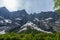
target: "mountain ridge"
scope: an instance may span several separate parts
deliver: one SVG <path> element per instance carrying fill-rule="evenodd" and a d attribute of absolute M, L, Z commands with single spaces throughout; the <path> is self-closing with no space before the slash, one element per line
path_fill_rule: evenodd
<path fill-rule="evenodd" d="M 21 29 L 21 27 L 26 24 L 29 24 L 28 21 L 30 21 L 31 23 L 33 23 L 32 25 L 30 25 L 30 27 L 35 24 L 35 26 L 37 26 L 36 28 L 35 27 L 33 27 L 34 29 L 37 30 L 37 28 L 39 28 L 39 31 L 41 29 L 41 30 L 44 30 L 44 32 L 48 33 L 47 32 L 54 32 L 54 31 L 60 31 L 59 29 L 60 29 L 59 27 L 60 25 L 59 24 L 60 24 L 60 21 L 58 20 L 60 18 L 60 16 L 57 14 L 57 12 L 42 12 L 37 14 L 37 13 L 29 14 L 25 10 L 18 10 L 18 11 L 10 12 L 6 9 L 3 7 L 3 9 L 2 8 L 0 8 L 0 16 L 1 18 L 0 18 L 0 32 L 9 33 L 9 32 L 16 32 L 17 33 L 19 30 L 22 30 L 23 28 Z M 4 11 L 4 10 L 6 10 Z M 48 31 L 46 32 L 46 31 Z M 59 22 L 59 23 L 58 22 Z M 4 31 L 5 30 L 5 31 Z"/>

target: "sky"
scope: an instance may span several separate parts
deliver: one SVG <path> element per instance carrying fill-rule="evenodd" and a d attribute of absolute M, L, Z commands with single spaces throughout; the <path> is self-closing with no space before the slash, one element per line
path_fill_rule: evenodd
<path fill-rule="evenodd" d="M 54 2 L 53 0 L 0 0 L 0 7 L 6 7 L 9 11 L 13 11 L 25 9 L 28 13 L 34 13 L 34 12 L 38 13 L 42 11 L 53 11 L 54 9 L 53 10 Z"/>

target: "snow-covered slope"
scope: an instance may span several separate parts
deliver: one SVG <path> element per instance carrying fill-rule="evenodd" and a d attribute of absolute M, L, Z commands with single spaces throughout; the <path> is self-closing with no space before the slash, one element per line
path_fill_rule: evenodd
<path fill-rule="evenodd" d="M 28 22 L 20 28 L 19 32 L 27 30 L 28 28 L 35 29 L 35 30 L 47 33 L 51 33 L 52 32 L 45 31 L 37 27 L 37 25 L 32 23 L 33 22 Z"/>
<path fill-rule="evenodd" d="M 5 30 L 1 31 L 0 30 L 0 34 L 5 34 Z"/>

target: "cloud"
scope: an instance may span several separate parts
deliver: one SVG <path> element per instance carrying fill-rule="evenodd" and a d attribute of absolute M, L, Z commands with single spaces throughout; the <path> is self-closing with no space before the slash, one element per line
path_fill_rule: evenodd
<path fill-rule="evenodd" d="M 16 9 L 19 10 L 25 9 L 28 13 L 32 13 L 37 12 L 37 13 L 43 11 L 52 11 L 53 9 L 54 1 L 52 0 L 17 0 L 17 4 L 18 2 Z M 3 6 L 3 4 L 2 0 L 0 0 L 0 2 L 2 2 L 0 5 L 1 6 Z"/>
<path fill-rule="evenodd" d="M 48 11 L 52 11 L 53 9 L 54 1 L 52 0 L 21 0 L 21 4 L 22 4 L 21 8 L 24 8 L 27 12 L 31 13 L 35 12 Z"/>
<path fill-rule="evenodd" d="M 3 1 L 4 0 L 0 0 L 0 7 L 3 7 L 4 6 Z"/>

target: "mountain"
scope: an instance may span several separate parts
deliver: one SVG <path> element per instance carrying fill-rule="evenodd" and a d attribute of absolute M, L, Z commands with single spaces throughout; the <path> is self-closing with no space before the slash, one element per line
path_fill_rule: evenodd
<path fill-rule="evenodd" d="M 22 10 L 18 10 L 13 12 L 9 12 L 5 7 L 1 7 L 3 8 L 0 8 L 0 33 L 4 32 L 3 33 L 3 34 L 6 33 L 13 32 L 17 33 L 21 32 L 28 31 L 28 29 L 31 29 L 39 32 L 40 31 L 44 32 L 49 33 L 57 31 L 60 31 L 60 26 L 59 28 L 60 24 L 59 26 L 60 23 L 60 20 L 57 20 L 60 18 L 60 14 L 59 16 L 55 10 L 55 12 L 49 11 L 51 12 L 47 11 L 49 12 L 44 12 L 38 13 L 28 14 L 24 9 Z"/>

